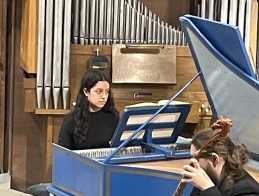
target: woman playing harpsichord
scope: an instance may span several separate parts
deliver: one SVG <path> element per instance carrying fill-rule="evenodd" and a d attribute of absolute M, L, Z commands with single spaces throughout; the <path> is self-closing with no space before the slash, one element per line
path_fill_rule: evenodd
<path fill-rule="evenodd" d="M 60 129 L 59 138 L 58 144 L 71 150 L 99 148 L 109 147 L 109 142 L 111 139 L 118 123 L 119 119 L 119 112 L 115 109 L 114 104 L 113 98 L 111 90 L 111 84 L 107 77 L 102 71 L 94 70 L 90 70 L 82 77 L 81 83 L 74 110 L 65 116 L 62 124 Z"/>

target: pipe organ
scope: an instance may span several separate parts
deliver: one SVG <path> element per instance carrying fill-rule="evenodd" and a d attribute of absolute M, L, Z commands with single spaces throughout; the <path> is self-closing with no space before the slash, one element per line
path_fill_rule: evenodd
<path fill-rule="evenodd" d="M 63 109 L 68 108 L 69 80 L 69 57 L 70 53 L 71 15 L 71 10 L 72 0 L 52 1 L 39 0 L 39 13 L 38 22 L 39 26 L 38 33 L 38 47 L 37 70 L 37 107 L 42 109 L 44 100 L 46 110 L 52 107 L 56 110 L 59 105 L 61 96 L 62 94 L 63 102 Z M 53 98 L 53 103 L 51 107 L 51 97 Z"/>
<path fill-rule="evenodd" d="M 137 43 L 154 43 L 172 45 L 186 45 L 186 41 L 182 32 L 166 22 L 162 21 L 156 14 L 147 8 L 141 1 L 137 0 L 88 0 L 82 1 L 76 0 L 73 1 L 72 22 L 72 43 L 77 44 L 86 44 L 107 45 L 114 44 Z"/>
<path fill-rule="evenodd" d="M 145 44 L 156 44 L 171 45 L 186 46 L 186 41 L 182 32 L 163 21 L 154 13 L 145 6 L 141 1 L 135 0 L 86 0 L 82 1 L 76 0 L 72 1 L 68 0 L 54 1 L 48 0 L 39 0 L 39 5 L 42 9 L 39 10 L 38 47 L 37 76 L 37 107 L 49 109 L 51 108 L 58 109 L 58 108 L 69 109 L 69 101 L 69 61 L 70 43 L 74 44 L 89 45 L 105 45 L 130 43 Z"/>
<path fill-rule="evenodd" d="M 114 44 L 154 44 L 183 46 L 187 45 L 185 37 L 182 31 L 178 28 L 173 27 L 169 23 L 162 20 L 156 13 L 152 11 L 140 0 L 65 0 L 58 1 L 44 0 L 39 0 L 38 3 L 41 8 L 38 13 L 37 56 L 37 80 L 36 84 L 37 88 L 37 108 L 54 109 L 69 109 L 71 104 L 70 97 L 70 49 L 71 44 L 108 46 Z M 195 0 L 194 3 L 193 13 L 199 16 L 228 23 L 239 26 L 248 51 L 250 51 L 250 39 L 252 8 L 253 0 Z"/>
<path fill-rule="evenodd" d="M 155 13 L 150 10 L 139 0 L 86 0 L 82 1 L 78 0 L 63 0 L 59 1 L 39 0 L 39 7 L 38 24 L 39 24 L 37 42 L 38 42 L 37 55 L 37 108 L 53 109 L 70 109 L 70 103 L 69 97 L 70 91 L 70 83 L 69 62 L 70 44 L 93 45 L 105 45 L 135 43 L 138 44 L 155 44 L 185 46 L 187 45 L 185 37 L 182 31 L 165 22 Z M 247 50 L 250 51 L 250 39 L 252 8 L 252 0 L 195 0 L 194 14 L 202 17 L 220 21 L 239 26 L 246 45 Z"/>

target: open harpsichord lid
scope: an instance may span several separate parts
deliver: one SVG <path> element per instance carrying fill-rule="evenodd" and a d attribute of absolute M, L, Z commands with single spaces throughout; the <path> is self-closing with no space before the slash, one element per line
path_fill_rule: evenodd
<path fill-rule="evenodd" d="M 259 133 L 259 83 L 255 76 L 255 74 L 238 27 L 190 15 L 186 15 L 179 18 L 180 19 L 181 26 L 186 37 L 197 69 L 201 73 L 200 77 L 215 119 L 224 116 L 231 118 L 233 123 L 233 126 L 230 132 L 231 139 L 237 144 L 245 144 L 254 155 L 259 155 L 258 131 Z"/>

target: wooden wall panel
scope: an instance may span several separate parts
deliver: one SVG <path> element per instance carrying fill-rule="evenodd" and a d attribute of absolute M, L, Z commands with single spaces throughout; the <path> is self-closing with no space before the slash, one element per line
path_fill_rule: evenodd
<path fill-rule="evenodd" d="M 8 35 L 10 36 L 10 48 L 8 55 L 10 70 L 8 80 L 13 81 L 13 84 L 9 84 L 9 90 L 12 91 L 8 99 L 10 106 L 7 112 L 10 117 L 8 129 L 12 137 L 11 150 L 10 156 L 12 161 L 10 170 L 11 176 L 11 188 L 21 191 L 26 191 L 28 187 L 34 184 L 42 182 L 42 171 L 43 165 L 42 156 L 43 158 L 46 147 L 46 132 L 47 120 L 45 116 L 39 116 L 32 113 L 24 113 L 24 92 L 23 88 L 24 72 L 20 66 L 21 63 L 20 58 L 21 24 L 21 17 L 22 1 L 14 1 L 10 1 L 11 12 L 9 16 L 9 22 L 13 21 L 11 29 Z"/>
<path fill-rule="evenodd" d="M 153 1 L 147 0 L 140 0 L 145 6 L 159 17 L 160 17 L 161 21 L 163 21 L 168 23 L 172 22 L 170 20 L 170 1 L 173 1 L 171 0 L 151 0 Z"/>
<path fill-rule="evenodd" d="M 115 101 L 116 106 L 119 110 L 121 114 L 124 109 L 125 105 L 135 104 L 141 102 L 156 102 L 162 99 L 169 99 L 175 94 L 193 78 L 197 73 L 191 54 L 188 47 L 177 47 L 176 69 L 177 85 L 167 84 L 112 84 L 112 89 Z M 73 45 L 71 47 L 71 101 L 70 105 L 72 106 L 72 102 L 75 101 L 79 88 L 82 75 L 90 68 L 86 65 L 93 52 L 93 46 Z M 197 101 L 207 103 L 207 99 L 205 94 L 201 83 L 198 77 L 184 92 L 177 97 L 177 100 L 180 100 L 192 102 Z M 104 56 L 105 54 L 112 64 L 111 58 L 112 60 L 110 46 L 105 46 L 106 50 L 102 52 Z M 134 93 L 148 93 L 152 96 L 142 97 L 134 97 Z M 111 65 L 105 70 L 111 77 L 111 70 L 112 68 Z"/>
<path fill-rule="evenodd" d="M 43 158 L 42 157 L 43 163 L 43 168 L 42 175 L 43 173 L 42 182 L 49 182 L 51 181 L 52 167 L 52 143 L 58 143 L 58 139 L 59 131 L 60 126 L 63 120 L 63 115 L 52 115 L 47 117 L 47 121 L 46 140 L 44 142 L 46 145 Z"/>
<path fill-rule="evenodd" d="M 81 79 L 84 74 L 89 68 L 89 60 L 96 55 L 95 52 L 98 47 L 100 54 L 106 56 L 109 62 L 109 66 L 106 72 L 107 75 L 110 75 L 111 65 L 111 47 L 109 46 L 99 46 L 79 45 L 73 45 L 71 46 L 70 65 L 70 85 L 71 93 L 70 106 L 72 106 L 72 102 L 76 101 L 76 97 L 80 87 Z"/>
<path fill-rule="evenodd" d="M 190 5 L 190 0 L 180 0 L 182 1 L 176 0 L 141 0 L 147 7 L 150 10 L 158 16 L 159 16 L 162 21 L 166 22 L 176 28 L 179 27 L 180 23 L 179 20 L 179 16 L 189 13 Z"/>

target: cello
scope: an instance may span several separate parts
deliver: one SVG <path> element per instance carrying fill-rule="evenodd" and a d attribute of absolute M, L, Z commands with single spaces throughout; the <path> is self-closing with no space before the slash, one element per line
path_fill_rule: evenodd
<path fill-rule="evenodd" d="M 221 118 L 216 121 L 216 122 L 212 124 L 211 128 L 214 130 L 218 130 L 219 128 L 219 131 L 206 141 L 201 147 L 195 156 L 196 159 L 200 158 L 202 154 L 203 151 L 207 148 L 209 144 L 213 143 L 225 137 L 226 137 L 230 130 L 230 128 L 232 125 L 232 123 L 230 119 L 229 118 L 221 117 Z M 186 183 L 183 183 L 182 180 L 181 180 L 176 189 L 173 195 L 174 196 L 181 196 L 183 192 L 186 185 Z M 184 179 L 184 176 L 183 177 Z"/>

